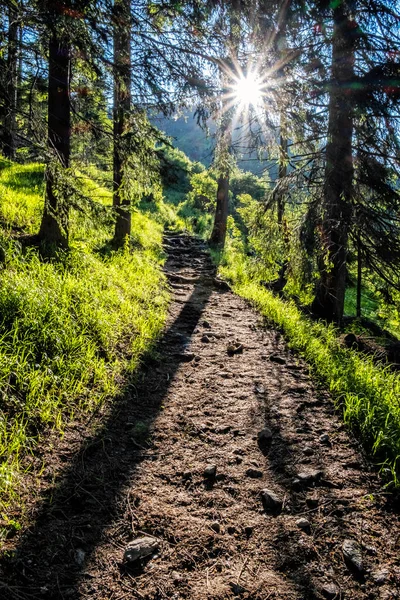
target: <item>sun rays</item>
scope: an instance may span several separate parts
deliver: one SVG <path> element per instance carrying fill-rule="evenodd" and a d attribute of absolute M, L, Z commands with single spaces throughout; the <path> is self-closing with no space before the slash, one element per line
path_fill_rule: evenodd
<path fill-rule="evenodd" d="M 239 107 L 246 108 L 252 106 L 257 107 L 261 105 L 263 101 L 263 96 L 265 92 L 265 87 L 258 74 L 254 72 L 250 72 L 246 76 L 242 76 L 236 80 L 232 87 L 232 91 Z"/>

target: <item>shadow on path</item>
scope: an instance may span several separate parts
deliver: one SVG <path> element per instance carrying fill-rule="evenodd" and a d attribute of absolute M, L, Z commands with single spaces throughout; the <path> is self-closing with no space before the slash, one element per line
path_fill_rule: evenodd
<path fill-rule="evenodd" d="M 210 278 L 214 271 L 209 258 L 195 246 L 192 254 L 200 256 L 204 264 L 197 268 L 201 278 L 188 289 L 190 295 L 176 315 L 158 344 L 160 355 L 157 361 L 150 359 L 132 381 L 127 383 L 127 394 L 115 400 L 107 420 L 94 436 L 86 440 L 54 488 L 50 489 L 33 526 L 22 538 L 14 556 L 4 560 L 2 565 L 7 587 L 0 583 L 1 599 L 6 600 L 17 598 L 38 598 L 50 600 L 81 597 L 78 590 L 80 580 L 86 576 L 85 567 L 117 514 L 119 503 L 127 487 L 132 485 L 132 480 L 142 460 L 151 457 L 157 450 L 152 444 L 151 430 L 170 385 L 182 361 L 186 361 L 185 349 L 213 290 Z M 171 263 L 179 263 L 179 251 L 175 251 Z M 174 311 L 180 304 L 173 303 L 170 310 Z M 208 275 L 208 280 L 202 281 L 201 273 Z M 182 254 L 188 249 L 182 248 Z"/>

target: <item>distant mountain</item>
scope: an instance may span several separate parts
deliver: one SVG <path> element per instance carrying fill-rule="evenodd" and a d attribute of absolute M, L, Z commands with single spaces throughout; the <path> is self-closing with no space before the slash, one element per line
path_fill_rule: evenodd
<path fill-rule="evenodd" d="M 188 112 L 181 116 L 168 118 L 158 115 L 151 119 L 154 124 L 172 138 L 173 145 L 185 153 L 190 160 L 202 162 L 207 168 L 211 165 L 215 144 L 215 124 L 211 122 L 209 129 L 209 135 L 198 125 L 193 112 Z M 276 161 L 272 160 L 266 160 L 260 161 L 256 153 L 243 150 L 237 164 L 242 170 L 251 172 L 257 175 L 262 175 L 267 170 L 272 180 L 275 180 L 277 176 L 277 170 Z M 236 138 L 240 135 L 237 131 Z"/>
<path fill-rule="evenodd" d="M 210 132 L 210 136 L 198 125 L 193 113 L 188 113 L 181 116 L 167 118 L 158 115 L 152 119 L 153 124 L 172 138 L 173 145 L 185 153 L 190 160 L 200 162 L 208 168 L 212 161 L 215 141 L 213 136 L 215 132 L 215 127 L 213 124 Z"/>

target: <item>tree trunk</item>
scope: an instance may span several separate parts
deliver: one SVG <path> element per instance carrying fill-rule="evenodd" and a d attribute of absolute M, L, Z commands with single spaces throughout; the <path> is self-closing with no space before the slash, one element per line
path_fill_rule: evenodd
<path fill-rule="evenodd" d="M 280 133 L 279 154 L 278 175 L 279 181 L 285 178 L 287 174 L 287 163 L 288 141 L 286 137 L 285 130 L 285 118 L 282 112 L 280 118 Z M 277 218 L 279 226 L 282 226 L 285 208 L 285 202 L 284 197 L 281 193 L 278 195 L 277 208 Z"/>
<path fill-rule="evenodd" d="M 210 239 L 210 245 L 219 246 L 223 247 L 225 242 L 227 226 L 227 222 L 229 202 L 229 175 L 222 175 L 218 178 L 217 199 L 217 203 L 214 224 L 212 233 Z"/>
<path fill-rule="evenodd" d="M 59 163 L 62 168 L 68 168 L 70 156 L 70 137 L 71 133 L 70 114 L 70 48 L 68 42 L 55 36 L 50 40 L 49 47 L 48 107 L 48 144 L 50 152 L 55 156 L 55 161 Z M 62 197 L 56 192 L 55 166 L 50 163 L 46 170 L 46 188 L 45 205 L 39 235 L 41 242 L 50 247 L 68 247 L 68 207 Z"/>
<path fill-rule="evenodd" d="M 329 117 L 325 175 L 323 194 L 323 214 L 320 230 L 322 246 L 322 251 L 319 261 L 320 280 L 313 305 L 313 309 L 316 314 L 326 319 L 340 324 L 343 316 L 347 265 L 346 266 L 348 237 L 352 211 L 351 203 L 353 180 L 352 138 L 353 134 L 353 111 L 350 85 L 354 77 L 354 28 L 342 4 L 333 11 L 334 27 L 332 46 L 332 76 L 329 109 Z"/>
<path fill-rule="evenodd" d="M 280 67 L 277 72 L 278 78 L 282 83 L 285 81 L 285 71 L 284 67 L 287 59 L 287 37 L 286 33 L 287 25 L 287 19 L 288 3 L 283 3 L 280 9 L 278 22 L 279 30 L 276 35 L 275 41 L 278 64 L 280 61 Z M 280 108 L 279 130 L 280 129 L 278 168 L 278 178 L 281 182 L 287 175 L 287 169 L 288 147 L 286 113 L 287 107 L 283 101 Z M 283 220 L 285 208 L 285 199 L 282 193 L 278 194 L 277 209 L 277 219 L 279 225 L 282 231 Z"/>
<path fill-rule="evenodd" d="M 22 96 L 21 92 L 23 75 L 23 48 L 22 50 L 23 42 L 23 27 L 21 24 L 19 27 L 19 35 L 18 33 L 19 38 L 18 42 L 19 48 L 18 56 L 17 79 L 17 85 L 16 104 L 17 112 L 22 111 Z"/>
<path fill-rule="evenodd" d="M 230 178 L 229 167 L 224 166 L 219 175 L 218 182 L 216 202 L 216 209 L 213 229 L 209 240 L 211 245 L 223 248 L 225 242 L 227 227 L 227 222 L 229 211 L 229 180 Z M 230 64 L 232 69 L 236 67 L 238 51 L 240 42 L 240 22 L 241 0 L 232 0 L 231 3 L 229 47 L 229 57 L 226 64 Z M 223 95 L 222 104 L 222 114 L 220 130 L 220 140 L 221 154 L 229 154 L 232 143 L 232 109 L 228 108 L 226 99 Z M 221 78 L 224 84 L 229 83 L 227 73 L 222 71 Z"/>
<path fill-rule="evenodd" d="M 115 230 L 113 242 L 114 246 L 118 248 L 123 246 L 127 237 L 131 236 L 131 221 L 130 200 L 124 190 L 126 151 L 123 138 L 129 127 L 129 119 L 131 107 L 131 37 L 130 14 L 130 0 L 115 0 L 114 7 L 115 12 L 114 31 L 114 94 L 113 127 L 114 144 L 113 159 L 113 203 L 116 214 Z"/>
<path fill-rule="evenodd" d="M 361 244 L 358 238 L 357 249 L 357 282 L 356 305 L 356 317 L 359 318 L 361 317 L 361 302 L 362 280 L 362 265 Z"/>
<path fill-rule="evenodd" d="M 289 237 L 287 223 L 284 218 L 286 204 L 284 195 L 281 190 L 277 199 L 277 221 L 284 244 L 284 253 L 283 262 L 279 271 L 278 278 L 275 287 L 275 291 L 279 293 L 282 292 L 287 282 L 287 272 L 289 264 L 288 258 L 289 252 Z M 288 155 L 288 146 L 286 112 L 287 108 L 282 101 L 280 109 L 280 120 L 278 170 L 278 178 L 280 182 L 286 178 L 288 171 L 287 165 Z M 287 58 L 287 38 L 286 34 L 287 24 L 287 12 L 288 6 L 285 2 L 281 8 L 279 15 L 279 31 L 276 36 L 277 53 L 281 66 L 278 71 L 278 77 L 283 83 L 285 79 L 285 72 L 284 68 Z"/>
<path fill-rule="evenodd" d="M 7 104 L 5 108 L 3 143 L 3 148 L 5 157 L 11 160 L 15 159 L 16 114 L 17 106 L 17 81 L 18 59 L 18 33 L 17 14 L 14 8 L 10 7 L 8 15 L 9 20 L 8 35 L 7 68 L 6 95 Z"/>

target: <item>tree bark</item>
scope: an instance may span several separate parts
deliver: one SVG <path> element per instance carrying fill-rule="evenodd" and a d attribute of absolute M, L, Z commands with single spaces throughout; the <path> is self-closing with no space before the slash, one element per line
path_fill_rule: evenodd
<path fill-rule="evenodd" d="M 286 203 L 284 194 L 280 191 L 277 198 L 277 220 L 284 244 L 284 256 L 282 265 L 281 265 L 275 287 L 275 291 L 279 293 L 282 292 L 287 282 L 287 272 L 289 264 L 288 258 L 289 252 L 289 238 L 287 224 L 286 220 L 284 219 Z M 277 74 L 279 79 L 284 83 L 285 75 L 284 67 L 287 59 L 287 37 L 286 33 L 288 4 L 284 2 L 279 13 L 279 18 L 278 22 L 279 30 L 276 36 L 276 45 L 278 60 L 281 64 Z M 288 157 L 288 146 L 287 127 L 286 112 L 287 108 L 282 100 L 281 103 L 279 125 L 280 129 L 279 136 L 278 180 L 282 181 L 286 178 L 288 171 L 287 165 Z"/>
<path fill-rule="evenodd" d="M 284 179 L 287 175 L 287 163 L 288 141 L 286 137 L 285 130 L 285 117 L 281 111 L 280 120 L 280 133 L 279 152 L 278 175 L 279 180 Z M 283 196 L 281 193 L 278 195 L 277 206 L 277 217 L 278 225 L 282 226 L 285 209 L 285 201 Z"/>
<path fill-rule="evenodd" d="M 320 280 L 313 306 L 314 312 L 323 318 L 340 324 L 343 317 L 346 277 L 347 273 L 347 256 L 348 234 L 352 212 L 351 202 L 353 187 L 353 166 L 352 147 L 353 125 L 353 110 L 350 84 L 354 77 L 354 49 L 355 33 L 354 24 L 347 15 L 343 3 L 333 11 L 334 27 L 332 46 L 332 75 L 329 108 L 329 117 L 325 175 L 323 193 L 323 213 L 320 230 L 322 250 L 319 261 Z"/>
<path fill-rule="evenodd" d="M 288 14 L 288 3 L 284 2 L 281 7 L 279 14 L 278 25 L 279 29 L 276 35 L 275 42 L 278 62 L 280 66 L 277 73 L 279 80 L 283 83 L 285 80 L 285 71 L 284 67 L 287 59 L 287 37 L 286 33 Z M 282 101 L 280 109 L 279 130 L 279 147 L 278 170 L 278 178 L 281 182 L 287 175 L 287 169 L 288 147 L 286 113 L 287 108 Z M 282 230 L 283 219 L 285 210 L 285 199 L 282 193 L 278 194 L 277 209 L 277 218 L 278 224 Z"/>
<path fill-rule="evenodd" d="M 68 168 L 70 157 L 71 118 L 70 101 L 70 48 L 68 42 L 53 35 L 50 41 L 49 46 L 48 108 L 48 145 L 51 153 L 62 168 Z M 46 170 L 46 186 L 45 205 L 39 235 L 41 242 L 50 247 L 68 247 L 68 207 L 62 197 L 57 193 L 54 172 L 54 165 L 50 164 Z"/>
<path fill-rule="evenodd" d="M 213 229 L 210 239 L 210 243 L 215 246 L 224 246 L 227 228 L 227 222 L 229 203 L 229 175 L 222 175 L 218 178 L 217 197 L 217 201 L 215 217 Z"/>
<path fill-rule="evenodd" d="M 131 221 L 130 200 L 124 191 L 126 152 L 123 138 L 128 129 L 131 106 L 131 45 L 130 4 L 129 0 L 115 0 L 114 7 L 115 12 L 114 31 L 114 94 L 113 127 L 114 146 L 113 155 L 113 203 L 116 215 L 115 229 L 113 243 L 116 248 L 122 247 L 131 234 Z"/>
<path fill-rule="evenodd" d="M 11 160 L 15 159 L 16 116 L 17 106 L 17 83 L 18 61 L 18 31 L 17 14 L 14 8 L 10 7 L 8 15 L 9 20 L 8 33 L 7 67 L 6 96 L 7 105 L 5 107 L 3 142 L 3 149 L 5 157 Z"/>
<path fill-rule="evenodd" d="M 361 319 L 361 302 L 362 280 L 362 263 L 361 244 L 358 238 L 357 247 L 357 280 L 356 303 L 356 317 Z"/>
<path fill-rule="evenodd" d="M 229 211 L 229 181 L 230 177 L 229 168 L 225 166 L 220 172 L 218 179 L 215 216 L 213 228 L 209 241 L 211 245 L 222 248 L 224 247 L 227 228 L 227 222 Z M 233 69 L 236 65 L 240 39 L 240 20 L 241 0 L 232 0 L 231 4 L 230 25 L 230 34 L 229 38 L 230 48 L 230 59 L 227 60 L 227 64 L 231 64 Z M 222 105 L 222 113 L 220 139 L 221 152 L 229 155 L 229 149 L 232 144 L 232 109 L 228 109 L 226 100 L 223 96 Z M 229 83 L 227 72 L 222 72 L 221 76 L 223 83 Z"/>

